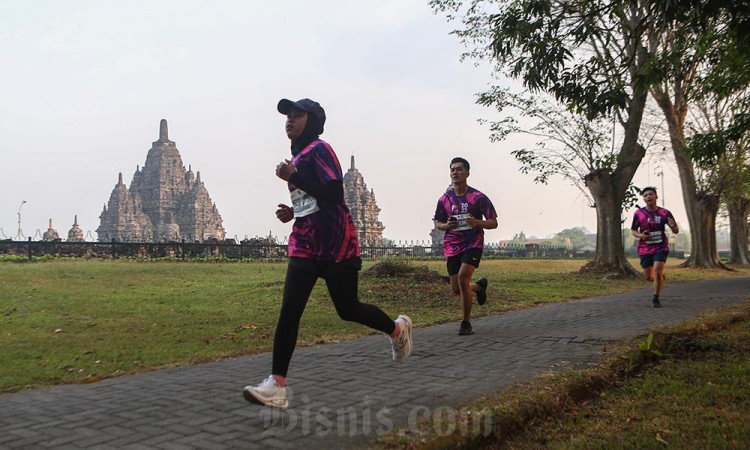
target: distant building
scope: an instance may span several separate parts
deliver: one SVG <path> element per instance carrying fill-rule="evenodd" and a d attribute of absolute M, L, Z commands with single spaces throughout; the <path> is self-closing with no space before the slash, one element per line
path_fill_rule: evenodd
<path fill-rule="evenodd" d="M 84 232 L 80 227 L 77 221 L 77 214 L 74 217 L 74 223 L 68 233 L 67 241 L 72 242 L 79 242 L 84 241 Z"/>
<path fill-rule="evenodd" d="M 444 245 L 444 237 L 446 232 L 437 228 L 437 220 L 433 219 L 433 227 L 430 233 L 431 245 L 433 251 L 437 254 L 442 254 L 443 249 Z"/>
<path fill-rule="evenodd" d="M 367 186 L 362 175 L 355 166 L 354 155 L 351 158 L 351 166 L 344 176 L 344 191 L 345 201 L 351 213 L 358 236 L 360 244 L 364 246 L 382 246 L 384 226 L 378 219 L 380 210 L 377 204 L 373 190 L 368 191 Z"/>
<path fill-rule="evenodd" d="M 223 240 L 225 236 L 222 219 L 205 186 L 201 179 L 200 172 L 194 174 L 190 167 L 186 170 L 174 141 L 168 139 L 167 120 L 162 119 L 160 125 L 159 140 L 153 143 L 142 169 L 136 168 L 129 190 L 125 185 L 121 174 L 100 216 L 100 226 L 96 229 L 100 243 L 114 240 L 122 242 L 153 242 Z"/>
<path fill-rule="evenodd" d="M 442 254 L 444 245 L 444 238 L 446 231 L 437 228 L 437 220 L 433 219 L 433 227 L 430 232 L 430 236 L 432 251 L 437 253 Z M 446 188 L 445 193 L 453 189 L 453 185 L 449 184 Z"/>
<path fill-rule="evenodd" d="M 43 233 L 42 240 L 45 241 L 55 241 L 60 240 L 58 232 L 53 228 L 52 219 L 49 219 L 49 224 L 48 229 L 47 231 Z"/>

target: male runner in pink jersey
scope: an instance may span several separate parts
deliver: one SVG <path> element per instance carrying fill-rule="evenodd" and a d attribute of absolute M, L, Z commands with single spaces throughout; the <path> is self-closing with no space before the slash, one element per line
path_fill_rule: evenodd
<path fill-rule="evenodd" d="M 475 269 L 479 267 L 484 245 L 484 229 L 497 229 L 497 214 L 492 203 L 486 195 L 467 185 L 467 179 L 470 173 L 470 165 L 464 158 L 456 157 L 450 162 L 450 173 L 452 185 L 439 199 L 434 217 L 438 229 L 446 231 L 444 238 L 444 254 L 447 258 L 447 267 L 453 293 L 460 296 L 463 316 L 458 335 L 470 335 L 474 333 L 470 320 L 471 314 L 473 293 L 477 294 L 477 302 L 482 306 L 486 301 L 487 279 L 483 277 L 472 283 L 471 279 Z"/>
<path fill-rule="evenodd" d="M 635 212 L 631 229 L 631 234 L 638 239 L 638 252 L 645 279 L 649 281 L 654 281 L 654 295 L 652 299 L 652 307 L 657 308 L 661 307 L 660 297 L 665 281 L 664 270 L 669 250 L 668 238 L 665 232 L 665 226 L 669 226 L 673 233 L 677 234 L 679 230 L 672 213 L 664 208 L 658 207 L 656 202 L 658 197 L 655 187 L 646 187 L 640 192 L 646 205 Z"/>

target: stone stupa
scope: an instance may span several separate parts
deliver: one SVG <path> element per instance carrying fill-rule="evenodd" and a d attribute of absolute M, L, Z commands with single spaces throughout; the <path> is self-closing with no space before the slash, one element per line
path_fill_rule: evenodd
<path fill-rule="evenodd" d="M 60 240 L 60 238 L 58 233 L 53 227 L 52 220 L 50 217 L 49 222 L 48 230 L 43 233 L 42 240 L 45 241 L 55 241 Z"/>
<path fill-rule="evenodd" d="M 84 232 L 80 227 L 77 221 L 77 214 L 74 217 L 74 223 L 68 233 L 67 242 L 80 242 L 84 241 Z"/>

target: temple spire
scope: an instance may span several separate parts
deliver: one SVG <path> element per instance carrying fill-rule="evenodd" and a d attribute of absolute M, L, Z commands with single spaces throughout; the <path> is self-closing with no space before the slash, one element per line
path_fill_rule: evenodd
<path fill-rule="evenodd" d="M 161 119 L 160 124 L 159 140 L 165 142 L 169 140 L 168 137 L 168 127 L 166 119 Z"/>
<path fill-rule="evenodd" d="M 174 146 L 175 144 L 174 142 L 169 140 L 168 133 L 168 125 L 166 119 L 160 119 L 159 139 L 153 143 L 156 146 L 164 146 L 162 145 Z"/>
<path fill-rule="evenodd" d="M 382 235 L 384 228 L 382 222 L 378 220 L 380 209 L 377 204 L 374 194 L 374 190 L 368 190 L 367 186 L 362 175 L 357 169 L 355 165 L 355 158 L 353 154 L 351 157 L 351 167 L 343 178 L 344 196 L 345 202 L 351 213 L 360 243 L 368 243 L 364 245 L 381 245 L 382 241 Z"/>

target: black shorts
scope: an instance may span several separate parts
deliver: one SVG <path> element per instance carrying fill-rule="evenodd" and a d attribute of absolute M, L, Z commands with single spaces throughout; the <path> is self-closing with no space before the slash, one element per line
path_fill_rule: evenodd
<path fill-rule="evenodd" d="M 669 252 L 667 251 L 661 251 L 663 252 L 658 252 L 654 254 L 641 255 L 639 256 L 642 269 L 645 269 L 653 266 L 655 261 L 666 262 Z"/>
<path fill-rule="evenodd" d="M 483 250 L 474 248 L 460 254 L 448 257 L 447 264 L 448 275 L 451 276 L 458 274 L 460 268 L 463 263 L 471 264 L 476 268 L 478 268 L 482 257 Z"/>

